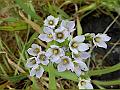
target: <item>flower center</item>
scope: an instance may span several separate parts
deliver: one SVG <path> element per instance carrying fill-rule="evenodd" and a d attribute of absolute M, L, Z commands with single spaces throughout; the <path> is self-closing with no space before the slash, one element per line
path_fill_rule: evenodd
<path fill-rule="evenodd" d="M 40 51 L 40 49 L 39 48 L 35 48 L 34 52 L 37 53 L 41 52 Z"/>
<path fill-rule="evenodd" d="M 73 48 L 77 48 L 78 46 L 79 45 L 75 42 L 73 42 L 72 45 Z"/>
<path fill-rule="evenodd" d="M 69 62 L 67 58 L 64 58 L 63 60 L 63 64 L 68 64 Z"/>
<path fill-rule="evenodd" d="M 84 81 L 82 81 L 80 82 L 81 86 L 85 85 L 87 83 Z"/>
<path fill-rule="evenodd" d="M 48 37 L 51 38 L 54 36 L 52 34 L 48 34 Z"/>
<path fill-rule="evenodd" d="M 59 53 L 59 49 L 53 49 L 53 54 L 56 55 Z"/>
<path fill-rule="evenodd" d="M 57 37 L 58 39 L 62 39 L 64 36 L 65 35 L 61 32 L 59 32 L 58 34 L 57 32 Z"/>
<path fill-rule="evenodd" d="M 101 38 L 100 37 L 96 37 L 95 40 L 96 42 L 100 42 L 101 40 Z"/>
<path fill-rule="evenodd" d="M 32 64 L 36 64 L 36 60 L 34 58 L 32 61 Z"/>
<path fill-rule="evenodd" d="M 39 57 L 40 60 L 44 61 L 46 57 L 44 54 L 41 54 Z"/>
<path fill-rule="evenodd" d="M 49 25 L 53 25 L 54 23 L 53 19 L 52 21 L 51 19 L 49 22 Z"/>
<path fill-rule="evenodd" d="M 39 66 L 34 70 L 38 71 L 42 68 Z"/>

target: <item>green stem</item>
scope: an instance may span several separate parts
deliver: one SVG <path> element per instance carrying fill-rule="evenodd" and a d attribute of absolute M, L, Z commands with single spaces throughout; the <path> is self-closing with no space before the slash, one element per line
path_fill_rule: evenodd
<path fill-rule="evenodd" d="M 95 9 L 97 7 L 96 3 L 91 3 L 93 4 L 87 5 L 83 7 L 79 10 L 76 12 L 79 13 L 84 12 Z"/>
<path fill-rule="evenodd" d="M 112 85 L 119 85 L 120 84 L 120 80 L 107 81 L 102 81 L 92 80 L 93 83 L 103 86 Z"/>
<path fill-rule="evenodd" d="M 57 90 L 55 77 L 54 68 L 52 63 L 50 63 L 49 66 L 49 90 Z"/>
<path fill-rule="evenodd" d="M 120 64 L 117 64 L 111 67 L 105 68 L 107 69 L 94 70 L 90 70 L 88 73 L 89 76 L 93 76 L 105 74 L 110 73 L 115 71 L 120 70 Z"/>
<path fill-rule="evenodd" d="M 77 17 L 77 34 L 80 35 L 84 32 L 83 31 L 80 23 L 79 17 Z"/>

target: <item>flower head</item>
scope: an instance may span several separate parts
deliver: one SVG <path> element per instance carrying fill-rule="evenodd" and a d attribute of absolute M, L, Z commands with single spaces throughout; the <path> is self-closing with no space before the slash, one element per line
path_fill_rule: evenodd
<path fill-rule="evenodd" d="M 59 27 L 59 28 L 55 30 L 55 40 L 60 43 L 64 42 L 65 40 L 69 35 L 68 30 L 67 32 L 66 28 L 62 27 Z"/>
<path fill-rule="evenodd" d="M 32 47 L 27 50 L 27 51 L 30 55 L 35 56 L 39 55 L 38 54 L 41 50 L 41 46 L 40 46 L 36 44 L 32 44 L 31 46 Z"/>
<path fill-rule="evenodd" d="M 75 21 L 62 20 L 61 25 L 62 26 L 66 28 L 69 32 L 73 32 L 75 30 L 74 26 L 75 28 Z"/>
<path fill-rule="evenodd" d="M 43 51 L 39 53 L 36 59 L 37 59 L 38 62 L 44 65 L 48 65 L 49 61 L 49 58 L 46 54 L 46 52 L 43 52 Z"/>
<path fill-rule="evenodd" d="M 86 39 L 85 38 L 82 34 L 81 36 L 77 36 L 72 39 L 69 44 L 70 49 L 73 53 L 78 54 L 78 51 L 85 51 L 89 49 L 89 46 L 86 44 L 82 42 Z"/>
<path fill-rule="evenodd" d="M 38 37 L 39 39 L 46 42 L 50 42 L 50 41 L 54 40 L 54 36 L 53 29 L 52 29 L 48 27 L 44 27 L 43 32 L 44 30 L 44 34 L 40 34 Z"/>
<path fill-rule="evenodd" d="M 82 74 L 81 73 L 89 70 L 87 66 L 83 61 L 78 61 L 80 62 L 74 62 L 74 71 L 78 77 Z"/>
<path fill-rule="evenodd" d="M 70 70 L 73 71 L 74 70 L 74 66 L 73 62 L 72 62 L 70 57 L 66 56 L 62 56 L 64 57 L 61 57 L 61 61 L 58 65 L 57 67 L 59 72 L 62 72 L 66 70 Z"/>
<path fill-rule="evenodd" d="M 30 76 L 37 76 L 35 77 L 39 78 L 43 75 L 44 69 L 43 67 L 37 64 L 36 66 L 32 68 L 30 72 Z"/>
<path fill-rule="evenodd" d="M 90 81 L 92 81 L 88 78 L 89 79 L 84 79 L 80 78 L 79 81 L 78 85 L 79 89 L 93 89 L 93 87 Z"/>
<path fill-rule="evenodd" d="M 44 25 L 48 27 L 53 28 L 58 24 L 59 18 L 56 18 L 50 15 L 50 17 L 49 15 L 45 21 L 44 20 Z"/>
<path fill-rule="evenodd" d="M 96 35 L 95 35 L 93 39 L 93 44 L 94 42 L 95 46 L 106 48 L 107 48 L 107 44 L 106 43 L 104 43 L 108 41 L 112 38 L 106 35 L 108 34 L 98 34 Z"/>
<path fill-rule="evenodd" d="M 39 62 L 37 61 L 36 57 L 32 57 L 28 59 L 26 65 L 27 68 L 31 68 L 36 66 Z"/>
<path fill-rule="evenodd" d="M 46 51 L 46 55 L 49 57 L 50 57 L 51 62 L 59 63 L 60 59 L 60 57 L 65 55 L 64 51 L 63 50 L 63 49 L 58 46 L 54 45 L 51 45 L 49 49 Z"/>

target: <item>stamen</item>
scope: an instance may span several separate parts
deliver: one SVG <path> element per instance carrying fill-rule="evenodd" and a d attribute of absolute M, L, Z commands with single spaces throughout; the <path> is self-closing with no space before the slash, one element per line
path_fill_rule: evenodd
<path fill-rule="evenodd" d="M 32 60 L 32 64 L 36 64 L 36 60 L 34 60 L 36 59 Z"/>
<path fill-rule="evenodd" d="M 48 34 L 48 37 L 51 38 L 54 36 L 52 34 Z"/>
<path fill-rule="evenodd" d="M 58 49 L 54 49 L 53 52 L 53 54 L 57 55 L 59 52 L 59 50 Z"/>
<path fill-rule="evenodd" d="M 39 57 L 39 59 L 44 61 L 46 57 L 44 54 L 41 54 Z"/>
<path fill-rule="evenodd" d="M 57 38 L 62 39 L 64 35 L 63 34 L 62 32 L 58 33 L 57 34 Z"/>
<path fill-rule="evenodd" d="M 54 24 L 53 20 L 50 20 L 49 23 L 49 25 L 53 25 Z"/>
<path fill-rule="evenodd" d="M 84 81 L 82 81 L 80 82 L 81 86 L 85 85 L 87 83 Z"/>
<path fill-rule="evenodd" d="M 69 62 L 67 58 L 63 59 L 63 64 L 68 64 Z"/>
<path fill-rule="evenodd" d="M 75 41 L 72 45 L 72 47 L 77 48 L 78 46 L 78 45 Z"/>
<path fill-rule="evenodd" d="M 41 52 L 40 51 L 40 49 L 39 48 L 35 48 L 34 52 L 37 53 Z"/>
<path fill-rule="evenodd" d="M 95 40 L 96 42 L 100 42 L 101 40 L 101 38 L 100 37 L 96 37 Z"/>

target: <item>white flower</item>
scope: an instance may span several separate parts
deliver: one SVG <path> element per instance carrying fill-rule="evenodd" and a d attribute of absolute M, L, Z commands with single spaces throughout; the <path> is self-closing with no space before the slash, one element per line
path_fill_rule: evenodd
<path fill-rule="evenodd" d="M 44 69 L 42 66 L 38 65 L 34 67 L 33 67 L 30 72 L 30 76 L 37 76 L 35 77 L 39 78 L 43 75 Z"/>
<path fill-rule="evenodd" d="M 56 18 L 50 15 L 50 17 L 49 15 L 45 21 L 44 20 L 44 25 L 48 27 L 53 28 L 58 24 L 59 18 Z"/>
<path fill-rule="evenodd" d="M 93 89 L 93 87 L 91 83 L 91 81 L 88 77 L 88 79 L 84 79 L 80 78 L 79 81 L 78 86 L 80 90 L 83 89 Z"/>
<path fill-rule="evenodd" d="M 90 57 L 90 53 L 86 52 L 78 52 L 78 54 L 76 54 L 72 52 L 72 58 L 73 58 L 78 62 L 86 59 Z"/>
<path fill-rule="evenodd" d="M 37 57 L 37 61 L 42 64 L 44 65 L 48 65 L 49 61 L 49 58 L 46 54 L 46 52 L 43 52 L 43 51 L 39 53 Z"/>
<path fill-rule="evenodd" d="M 36 57 L 32 57 L 28 59 L 26 65 L 27 68 L 31 68 L 36 66 L 39 62 L 37 61 Z"/>
<path fill-rule="evenodd" d="M 73 62 L 72 62 L 70 57 L 66 56 L 62 56 L 64 57 L 61 57 L 61 61 L 58 65 L 57 67 L 59 72 L 62 72 L 66 70 L 70 70 L 73 71 L 74 70 L 74 66 Z"/>
<path fill-rule="evenodd" d="M 46 42 L 50 42 L 50 41 L 54 40 L 54 36 L 53 29 L 52 29 L 48 27 L 44 27 L 43 31 L 44 31 L 45 34 L 40 34 L 38 37 L 39 39 Z"/>
<path fill-rule="evenodd" d="M 40 46 L 36 44 L 32 44 L 31 49 L 30 47 L 27 51 L 30 55 L 35 56 L 39 55 L 38 54 L 41 50 L 41 46 Z"/>
<path fill-rule="evenodd" d="M 69 32 L 73 32 L 75 30 L 74 26 L 75 28 L 75 21 L 62 20 L 61 25 L 62 26 L 66 28 Z"/>
<path fill-rule="evenodd" d="M 86 64 L 82 61 L 76 62 L 75 60 L 74 65 L 74 71 L 78 77 L 84 72 L 88 71 L 89 70 Z"/>
<path fill-rule="evenodd" d="M 107 44 L 105 42 L 110 40 L 112 38 L 106 35 L 108 34 L 97 34 L 95 37 L 94 35 L 93 42 L 95 45 L 96 46 L 100 47 L 107 48 Z"/>
<path fill-rule="evenodd" d="M 65 29 L 67 28 L 62 27 L 59 27 L 59 28 L 55 30 L 55 40 L 60 43 L 64 42 L 65 40 L 69 35 L 69 32 Z"/>
<path fill-rule="evenodd" d="M 59 63 L 60 61 L 60 57 L 65 55 L 64 51 L 63 50 L 63 49 L 58 46 L 54 45 L 51 45 L 49 49 L 46 51 L 46 55 L 49 57 L 50 57 L 51 62 Z"/>
<path fill-rule="evenodd" d="M 85 38 L 82 34 L 81 36 L 77 36 L 72 39 L 69 44 L 70 49 L 73 53 L 78 54 L 78 51 L 85 51 L 89 49 L 89 46 L 86 44 L 82 42 L 86 39 Z"/>

